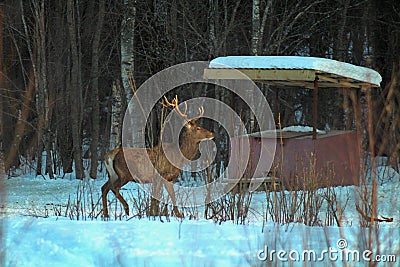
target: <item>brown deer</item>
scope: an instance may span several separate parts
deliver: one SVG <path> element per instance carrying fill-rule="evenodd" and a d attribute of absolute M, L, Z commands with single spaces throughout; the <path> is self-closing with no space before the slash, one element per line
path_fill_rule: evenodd
<path fill-rule="evenodd" d="M 123 205 L 126 215 L 129 215 L 129 207 L 127 203 L 120 193 L 120 188 L 131 181 L 141 183 L 152 183 L 155 175 L 154 169 L 166 180 L 164 184 L 171 199 L 174 207 L 173 209 L 176 217 L 183 217 L 177 208 L 175 195 L 173 184 L 179 175 L 181 170 L 179 166 L 175 166 L 169 162 L 161 146 L 157 145 L 152 148 L 118 148 L 108 152 L 105 156 L 105 164 L 109 177 L 108 181 L 101 188 L 102 192 L 103 212 L 104 217 L 108 217 L 107 199 L 107 195 L 110 190 L 114 193 L 116 197 Z M 213 133 L 197 125 L 196 122 L 204 113 L 204 109 L 200 107 L 200 115 L 190 120 L 187 117 L 187 105 L 184 113 L 178 108 L 178 99 L 176 96 L 171 103 L 164 96 L 165 100 L 164 106 L 173 107 L 181 117 L 185 119 L 185 124 L 180 134 L 179 139 L 180 143 L 179 147 L 182 153 L 188 160 L 192 160 L 197 153 L 200 141 L 209 139 L 213 139 L 214 135 Z M 146 151 L 152 164 L 145 164 L 144 156 L 143 151 Z M 129 170 L 126 162 L 129 162 L 132 172 Z"/>

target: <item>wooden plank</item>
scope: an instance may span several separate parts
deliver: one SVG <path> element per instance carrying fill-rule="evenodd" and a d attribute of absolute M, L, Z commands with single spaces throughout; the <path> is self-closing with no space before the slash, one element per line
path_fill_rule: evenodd
<path fill-rule="evenodd" d="M 237 72 L 238 70 L 253 80 L 266 81 L 314 81 L 315 77 L 315 70 L 292 69 L 288 70 L 276 69 L 216 69 L 204 69 L 204 78 L 209 79 L 244 79 L 245 76 L 240 77 Z"/>
<path fill-rule="evenodd" d="M 304 87 L 308 88 L 309 84 L 313 84 L 311 83 L 310 83 L 299 81 L 264 81 L 266 80 L 262 81 L 256 80 L 259 82 L 270 85 L 270 86 L 287 87 Z"/>
<path fill-rule="evenodd" d="M 349 87 L 347 86 L 342 85 L 344 84 L 337 83 L 333 83 L 324 81 L 320 81 L 319 84 L 319 88 L 338 88 Z M 357 86 L 356 88 L 358 88 Z M 353 86 L 352 87 L 353 89 Z"/>
<path fill-rule="evenodd" d="M 328 77 L 324 75 L 318 75 L 318 79 L 327 82 L 329 82 L 329 84 L 339 85 L 338 88 L 339 86 L 343 87 L 360 88 L 360 85 L 354 80 L 342 78 L 336 78 Z M 355 82 L 350 82 L 353 81 Z"/>

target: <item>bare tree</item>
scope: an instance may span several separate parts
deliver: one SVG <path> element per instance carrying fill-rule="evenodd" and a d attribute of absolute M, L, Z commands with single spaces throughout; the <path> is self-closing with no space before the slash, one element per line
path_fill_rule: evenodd
<path fill-rule="evenodd" d="M 82 90 L 80 78 L 81 67 L 80 66 L 80 55 L 78 47 L 80 39 L 79 36 L 79 16 L 77 13 L 79 7 L 74 0 L 68 0 L 67 5 L 67 18 L 70 41 L 71 53 L 71 68 L 70 73 L 69 88 L 71 91 L 71 125 L 73 144 L 73 156 L 75 163 L 76 178 L 81 179 L 85 177 L 82 156 L 82 140 L 81 142 L 82 134 Z"/>
<path fill-rule="evenodd" d="M 103 24 L 104 18 L 105 4 L 105 0 L 101 0 L 99 3 L 98 12 L 98 22 L 97 22 L 92 45 L 92 57 L 91 80 L 91 88 L 92 96 L 91 94 L 92 108 L 92 129 L 91 136 L 92 136 L 90 148 L 91 154 L 91 159 L 90 178 L 97 178 L 98 157 L 99 141 L 100 123 L 99 104 L 99 82 L 98 84 L 99 76 L 99 52 L 100 40 Z"/>
<path fill-rule="evenodd" d="M 133 97 L 133 93 L 129 85 L 129 75 L 134 69 L 134 42 L 136 19 L 136 0 L 124 0 L 124 12 L 121 25 L 121 32 L 120 36 L 121 42 L 121 70 L 122 84 L 125 95 L 126 100 L 128 101 Z"/>
<path fill-rule="evenodd" d="M 38 0 L 30 2 L 30 7 L 33 14 L 34 21 L 32 26 L 28 24 L 25 18 L 24 3 L 20 1 L 21 11 L 21 17 L 28 49 L 32 65 L 36 97 L 36 103 L 37 113 L 39 117 L 37 127 L 37 142 L 38 146 L 37 153 L 37 174 L 42 174 L 42 151 L 46 150 L 46 173 L 48 173 L 51 178 L 54 178 L 52 167 L 51 154 L 51 144 L 49 127 L 52 108 L 49 105 L 49 93 L 47 73 L 46 33 L 45 14 L 45 1 Z M 26 97 L 30 97 L 28 93 Z"/>
<path fill-rule="evenodd" d="M 134 67 L 135 62 L 134 57 L 134 48 L 136 17 L 136 0 L 124 0 L 124 12 L 122 20 L 120 37 L 121 43 L 121 68 L 122 86 L 118 83 L 113 85 L 112 117 L 112 123 L 111 134 L 112 138 L 110 144 L 110 150 L 120 146 L 121 142 L 120 138 L 122 123 L 122 107 L 127 108 L 129 103 L 133 96 L 133 90 L 129 81 L 130 77 L 133 77 Z M 130 119 L 137 121 L 139 114 L 134 114 Z M 141 129 L 135 129 L 137 134 L 141 134 Z M 138 125 L 138 123 L 134 123 L 133 125 Z M 122 105 L 121 101 L 125 100 Z"/>

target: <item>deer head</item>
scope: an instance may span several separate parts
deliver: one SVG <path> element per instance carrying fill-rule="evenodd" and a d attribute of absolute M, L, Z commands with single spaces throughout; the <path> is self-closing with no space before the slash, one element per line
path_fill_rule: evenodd
<path fill-rule="evenodd" d="M 187 112 L 187 104 L 188 103 L 184 102 L 185 106 L 185 110 L 182 112 L 179 107 L 178 100 L 177 96 L 170 102 L 164 95 L 164 102 L 161 103 L 165 107 L 171 107 L 175 109 L 179 116 L 181 116 L 185 121 L 184 129 L 182 134 L 183 138 L 186 138 L 197 145 L 201 141 L 206 140 L 210 140 L 214 138 L 214 134 L 211 132 L 197 125 L 197 120 L 204 115 L 204 108 L 202 107 L 199 108 L 199 115 L 192 119 L 188 119 Z"/>

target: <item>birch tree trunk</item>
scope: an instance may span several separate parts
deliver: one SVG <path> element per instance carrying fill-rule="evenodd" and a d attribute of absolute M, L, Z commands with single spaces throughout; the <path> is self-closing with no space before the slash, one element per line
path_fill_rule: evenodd
<path fill-rule="evenodd" d="M 261 25 L 260 14 L 260 0 L 253 0 L 252 7 L 252 30 L 251 47 L 251 51 L 252 55 L 256 56 L 260 54 L 261 49 L 260 44 L 260 40 L 261 42 L 263 37 L 261 34 L 263 31 L 262 27 L 265 25 Z M 255 116 L 253 112 L 249 109 L 248 108 L 249 116 L 249 128 L 250 132 L 254 130 L 255 130 Z M 248 94 L 250 98 L 251 103 L 246 103 L 252 108 L 255 102 L 253 98 L 254 94 L 251 87 L 249 90 L 248 88 Z"/>
<path fill-rule="evenodd" d="M 128 105 L 133 96 L 133 92 L 134 88 L 131 88 L 130 77 L 133 77 L 134 67 L 134 39 L 136 16 L 136 0 L 124 0 L 125 9 L 126 11 L 123 18 L 121 28 L 121 67 L 122 89 L 121 91 L 117 83 L 113 89 L 114 93 L 113 108 L 112 116 L 118 115 L 120 106 L 123 106 L 118 101 L 118 96 L 122 95 L 117 93 L 123 91 L 124 107 L 129 108 Z M 139 121 L 141 120 L 141 114 L 132 114 L 130 120 L 132 120 L 132 125 L 140 125 Z M 112 131 L 114 131 L 114 135 L 120 138 L 121 129 L 122 125 L 120 123 L 117 129 L 116 125 L 112 123 Z M 117 147 L 121 143 L 120 139 L 114 140 L 110 143 L 111 148 Z M 136 136 L 142 136 L 142 129 L 134 128 L 132 133 Z M 131 145 L 138 147 L 142 145 L 138 138 L 134 138 L 136 142 Z M 122 121 L 122 118 L 112 118 L 112 122 Z M 112 143 L 116 141 L 116 145 Z M 117 130 L 117 134 L 115 134 Z"/>
<path fill-rule="evenodd" d="M 91 97 L 92 105 L 92 130 L 91 134 L 92 138 L 90 147 L 91 155 L 91 161 L 90 178 L 97 178 L 98 159 L 99 139 L 100 116 L 99 111 L 99 92 L 98 88 L 99 68 L 99 46 L 102 29 L 104 18 L 105 0 L 101 0 L 99 3 L 98 20 L 92 45 L 92 58 L 91 81 L 92 93 Z"/>
<path fill-rule="evenodd" d="M 118 80 L 113 83 L 112 91 L 111 104 L 111 126 L 110 133 L 109 150 L 112 150 L 121 146 L 121 135 L 122 111 L 122 90 Z"/>
<path fill-rule="evenodd" d="M 124 6 L 126 7 L 122 22 L 121 29 L 121 72 L 122 84 L 125 96 L 127 102 L 129 102 L 133 95 L 133 93 L 129 85 L 129 76 L 132 71 L 133 73 L 134 65 L 134 32 L 136 16 L 136 0 L 124 0 Z"/>
<path fill-rule="evenodd" d="M 217 56 L 218 43 L 217 39 L 216 30 L 217 19 L 218 15 L 217 14 L 218 4 L 217 0 L 209 0 L 209 8 L 208 13 L 209 29 L 208 33 L 209 39 L 209 57 L 212 58 Z"/>
<path fill-rule="evenodd" d="M 253 0 L 252 9 L 252 30 L 251 47 L 251 51 L 252 55 L 257 56 L 259 52 L 260 31 L 260 0 Z"/>

